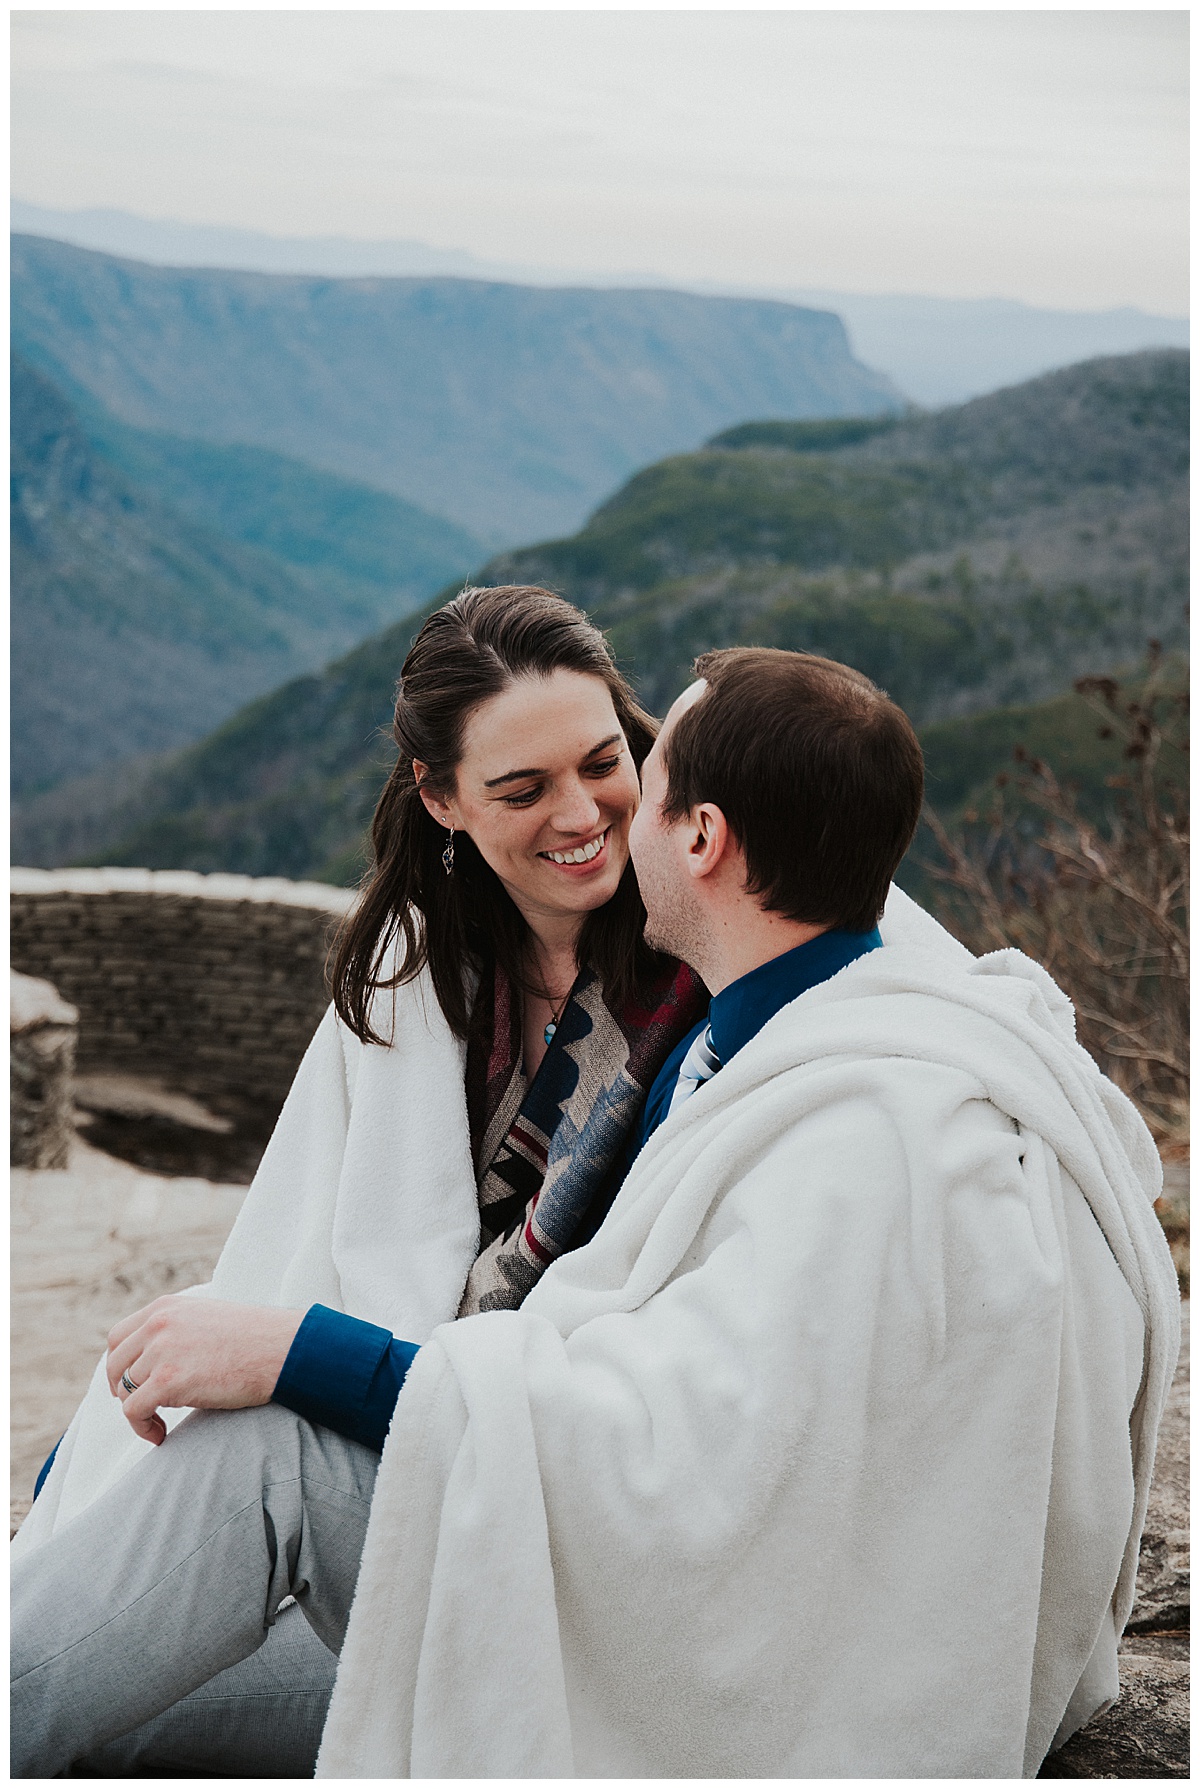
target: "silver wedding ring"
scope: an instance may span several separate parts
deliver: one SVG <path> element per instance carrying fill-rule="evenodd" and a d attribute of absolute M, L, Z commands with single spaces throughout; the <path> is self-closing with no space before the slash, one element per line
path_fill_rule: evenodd
<path fill-rule="evenodd" d="M 127 1371 L 124 1371 L 121 1376 L 120 1383 L 123 1388 L 130 1393 L 136 1392 L 139 1388 L 136 1382 L 132 1381 Z"/>

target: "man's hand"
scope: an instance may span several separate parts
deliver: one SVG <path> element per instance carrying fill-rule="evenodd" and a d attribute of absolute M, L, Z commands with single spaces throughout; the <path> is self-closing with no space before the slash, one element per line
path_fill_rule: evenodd
<path fill-rule="evenodd" d="M 115 1326 L 108 1336 L 107 1377 L 113 1394 L 123 1400 L 125 1417 L 139 1436 L 158 1445 L 166 1438 L 166 1427 L 158 1412 L 159 1406 L 230 1409 L 268 1404 L 304 1313 L 200 1298 L 164 1295 Z M 124 1373 L 137 1389 L 131 1393 L 121 1382 Z"/>

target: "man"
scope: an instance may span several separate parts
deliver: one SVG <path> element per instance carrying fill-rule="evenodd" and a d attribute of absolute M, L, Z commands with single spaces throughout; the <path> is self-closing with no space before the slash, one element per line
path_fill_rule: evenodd
<path fill-rule="evenodd" d="M 756 651 L 707 655 L 699 664 L 720 675 L 715 689 L 699 680 L 676 703 L 643 769 L 643 801 L 631 833 L 631 852 L 648 917 L 647 940 L 691 964 L 715 998 L 708 1020 L 679 1046 L 650 1090 L 639 1139 L 643 1143 L 673 1104 L 749 1041 L 775 1012 L 882 942 L 877 926 L 894 872 L 915 834 L 924 788 L 921 750 L 906 716 L 851 669 L 808 655 Z"/>
<path fill-rule="evenodd" d="M 554 1264 L 522 1307 L 441 1325 L 415 1358 L 381 1464 L 319 1775 L 893 1776 L 1033 1774 L 1046 1750 L 1115 1693 L 1115 1641 L 1128 1606 L 1158 1417 L 1175 1356 L 1174 1274 L 1151 1208 L 1153 1153 L 1133 1114 L 1073 1043 L 1063 996 L 1015 952 L 980 964 L 894 894 L 880 934 L 875 925 L 920 808 L 920 755 L 905 718 L 857 673 L 801 654 L 709 654 L 651 753 L 631 842 L 654 941 L 686 956 L 714 994 L 710 1015 L 650 1089 L 641 1151 L 595 1240 Z M 313 1572 L 308 1536 L 299 1531 L 288 1566 L 281 1589 Z"/>
<path fill-rule="evenodd" d="M 857 673 L 806 655 L 746 651 L 705 655 L 649 756 L 631 846 L 654 941 L 683 954 L 714 993 L 710 1018 L 665 1067 L 647 1098 L 644 1145 L 594 1243 L 557 1264 L 521 1310 L 442 1330 L 421 1353 L 383 1461 L 361 1579 L 318 1775 L 1032 1776 L 1046 1753 L 1116 1693 L 1116 1642 L 1130 1607 L 1157 1424 L 1177 1352 L 1178 1294 L 1153 1204 L 1158 1162 L 1142 1123 L 1074 1042 L 1070 1006 L 1044 973 L 1013 951 L 978 962 L 894 891 L 877 934 L 887 884 L 913 833 L 921 794 L 920 754 L 905 718 Z"/>

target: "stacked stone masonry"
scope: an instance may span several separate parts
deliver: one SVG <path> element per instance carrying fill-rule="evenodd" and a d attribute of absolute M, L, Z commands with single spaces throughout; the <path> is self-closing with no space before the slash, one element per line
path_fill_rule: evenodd
<path fill-rule="evenodd" d="M 52 983 L 79 1011 L 77 1068 L 152 1075 L 215 1105 L 232 1098 L 279 1106 L 328 1001 L 323 968 L 331 932 L 354 898 L 349 892 L 321 885 L 231 876 L 135 870 L 47 871 L 20 869 L 12 871 L 12 967 Z"/>
<path fill-rule="evenodd" d="M 72 1134 L 72 1084 L 75 1062 L 78 1014 L 49 981 L 13 972 L 11 979 L 10 1010 L 10 1161 L 13 1166 L 40 1169 L 61 1169 L 67 1165 Z"/>

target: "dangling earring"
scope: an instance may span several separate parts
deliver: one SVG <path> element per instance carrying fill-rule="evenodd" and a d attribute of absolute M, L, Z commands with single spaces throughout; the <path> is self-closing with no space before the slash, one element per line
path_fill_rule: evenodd
<path fill-rule="evenodd" d="M 442 854 L 442 861 L 447 877 L 452 876 L 454 865 L 454 829 L 451 824 L 446 846 Z"/>

